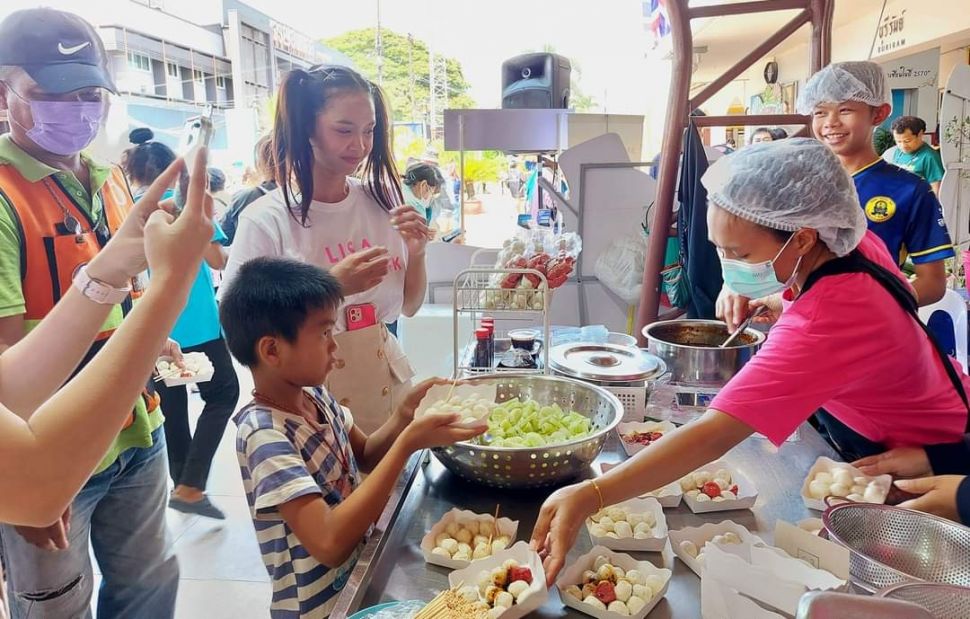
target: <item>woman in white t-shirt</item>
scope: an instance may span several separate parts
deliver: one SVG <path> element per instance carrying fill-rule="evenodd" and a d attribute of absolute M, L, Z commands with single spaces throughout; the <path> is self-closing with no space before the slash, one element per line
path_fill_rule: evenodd
<path fill-rule="evenodd" d="M 346 296 L 337 327 L 341 361 L 326 386 L 342 404 L 352 410 L 357 424 L 366 432 L 373 432 L 391 415 L 397 400 L 404 396 L 414 372 L 397 342 L 384 326 L 402 315 L 413 316 L 422 306 L 426 291 L 425 248 L 431 234 L 423 215 L 404 205 L 399 176 L 392 158 L 388 109 L 380 89 L 351 69 L 340 66 L 317 66 L 308 71 L 297 69 L 288 73 L 280 89 L 273 134 L 277 189 L 257 200 L 241 215 L 224 276 L 224 289 L 243 263 L 258 256 L 287 256 L 328 269 L 341 281 Z"/>

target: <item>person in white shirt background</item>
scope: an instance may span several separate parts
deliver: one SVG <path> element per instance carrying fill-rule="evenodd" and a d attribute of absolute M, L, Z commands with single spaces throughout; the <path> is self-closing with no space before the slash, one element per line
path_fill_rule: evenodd
<path fill-rule="evenodd" d="M 241 215 L 222 283 L 227 286 L 242 264 L 258 256 L 285 256 L 328 269 L 342 284 L 347 298 L 338 315 L 337 336 L 341 359 L 326 386 L 342 405 L 353 408 L 356 423 L 366 432 L 374 432 L 391 414 L 397 401 L 405 395 L 414 373 L 401 347 L 385 326 L 402 315 L 413 316 L 422 306 L 426 291 L 425 248 L 432 235 L 423 214 L 404 204 L 399 175 L 392 156 L 388 107 L 379 88 L 348 67 L 323 65 L 306 70 L 292 70 L 281 84 L 273 132 L 277 189 L 257 200 Z"/>

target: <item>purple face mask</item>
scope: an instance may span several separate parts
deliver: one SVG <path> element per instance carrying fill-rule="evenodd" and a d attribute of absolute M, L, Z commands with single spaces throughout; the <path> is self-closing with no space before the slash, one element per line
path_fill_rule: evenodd
<path fill-rule="evenodd" d="M 56 155 L 69 156 L 77 154 L 92 142 L 99 131 L 107 105 L 102 101 L 48 101 L 28 100 L 14 91 L 17 97 L 28 103 L 31 110 L 33 127 L 25 133 L 33 142 L 45 150 Z M 7 115 L 11 121 L 17 123 L 11 116 Z"/>

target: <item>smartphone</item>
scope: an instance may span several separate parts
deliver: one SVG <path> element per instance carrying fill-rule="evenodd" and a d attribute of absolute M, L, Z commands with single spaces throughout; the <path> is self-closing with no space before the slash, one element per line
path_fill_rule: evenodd
<path fill-rule="evenodd" d="M 461 235 L 462 232 L 461 229 L 457 229 L 442 237 L 442 241 L 446 243 L 450 242 L 454 240 Z"/>
<path fill-rule="evenodd" d="M 376 307 L 371 303 L 364 303 L 362 304 L 352 305 L 345 307 L 345 315 L 347 331 L 353 331 L 366 328 L 377 324 Z"/>
<path fill-rule="evenodd" d="M 192 171 L 196 155 L 200 149 L 209 145 L 213 134 L 212 107 L 208 105 L 201 115 L 189 118 L 184 124 L 178 152 L 185 160 L 187 169 Z"/>
<path fill-rule="evenodd" d="M 184 124 L 179 146 L 178 153 L 185 160 L 185 166 L 180 176 L 174 199 L 176 207 L 180 212 L 184 207 L 188 189 L 190 171 L 194 169 L 195 160 L 199 151 L 204 147 L 208 147 L 213 134 L 212 111 L 212 106 L 208 105 L 201 115 L 189 118 Z"/>

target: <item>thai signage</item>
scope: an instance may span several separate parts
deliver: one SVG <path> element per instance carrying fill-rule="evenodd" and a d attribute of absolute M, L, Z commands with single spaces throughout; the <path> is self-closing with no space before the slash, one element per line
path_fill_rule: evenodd
<path fill-rule="evenodd" d="M 906 23 L 905 19 L 906 9 L 898 10 L 890 10 L 887 6 L 887 10 L 877 28 L 876 37 L 876 43 L 874 54 L 879 55 L 891 52 L 906 46 Z"/>

